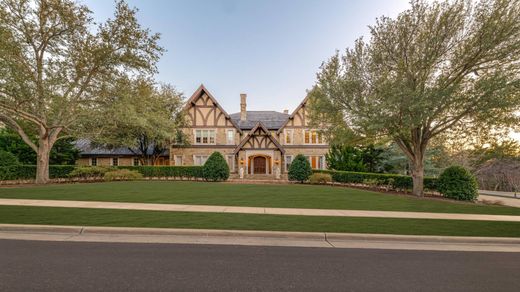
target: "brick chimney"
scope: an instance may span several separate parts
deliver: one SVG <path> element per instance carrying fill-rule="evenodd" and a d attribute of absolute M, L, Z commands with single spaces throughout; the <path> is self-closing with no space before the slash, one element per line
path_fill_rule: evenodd
<path fill-rule="evenodd" d="M 242 93 L 241 95 L 240 93 L 240 120 L 244 121 L 247 120 L 247 115 L 246 104 L 247 94 Z"/>
<path fill-rule="evenodd" d="M 288 109 L 284 109 L 283 112 L 285 114 L 289 114 L 289 110 Z"/>

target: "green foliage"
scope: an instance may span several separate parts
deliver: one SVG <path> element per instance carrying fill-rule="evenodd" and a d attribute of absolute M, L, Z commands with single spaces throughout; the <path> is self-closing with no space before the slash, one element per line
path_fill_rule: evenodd
<path fill-rule="evenodd" d="M 15 155 L 21 164 L 31 165 L 36 164 L 36 152 L 28 145 L 23 141 L 20 135 L 9 129 L 0 129 L 0 151 L 6 151 Z M 73 143 L 74 139 L 72 138 L 66 138 L 56 141 L 56 142 L 51 150 L 49 161 L 51 165 L 74 165 L 79 155 L 79 151 L 75 147 Z M 34 138 L 32 142 L 36 142 Z"/>
<path fill-rule="evenodd" d="M 289 180 L 294 181 L 298 181 L 302 183 L 308 180 L 310 176 L 313 172 L 311 166 L 309 162 L 305 156 L 301 154 L 298 154 L 294 159 L 290 165 L 288 175 Z"/>
<path fill-rule="evenodd" d="M 153 165 L 153 162 L 167 150 L 172 140 L 183 141 L 180 128 L 184 123 L 182 94 L 170 85 L 158 85 L 148 79 L 128 80 L 130 79 L 117 80 L 118 85 L 113 86 L 112 100 L 98 115 L 111 118 L 109 120 L 99 119 L 94 119 L 89 122 L 89 128 L 96 129 L 94 142 L 109 148 L 129 147 L 146 165 Z"/>
<path fill-rule="evenodd" d="M 205 163 L 203 167 L 203 176 L 205 180 L 212 181 L 224 181 L 229 178 L 230 172 L 228 165 L 226 161 L 220 152 L 213 152 L 209 157 Z"/>
<path fill-rule="evenodd" d="M 363 161 L 362 151 L 359 148 L 347 145 L 341 146 L 336 145 L 332 145 L 329 151 L 326 155 L 326 159 L 328 168 L 335 170 L 350 171 L 366 171 L 366 166 Z"/>
<path fill-rule="evenodd" d="M 327 164 L 330 169 L 345 171 L 372 172 L 383 172 L 388 170 L 388 166 L 384 162 L 386 151 L 387 150 L 381 147 L 376 147 L 372 144 L 365 146 L 357 147 L 346 144 L 344 145 L 332 145 L 329 151 L 326 155 Z"/>
<path fill-rule="evenodd" d="M 81 167 L 76 167 L 70 174 L 69 172 L 69 177 L 76 178 L 82 178 L 86 179 L 93 178 L 100 178 L 104 176 L 106 172 L 114 170 L 116 168 L 112 168 L 100 166 L 79 166 Z"/>
<path fill-rule="evenodd" d="M 119 166 L 118 169 L 124 169 L 135 170 L 142 174 L 145 177 L 171 178 L 182 179 L 195 179 L 203 177 L 203 166 Z"/>
<path fill-rule="evenodd" d="M 13 166 L 0 167 L 0 180 L 26 180 L 35 179 L 36 175 L 36 165 L 17 165 Z M 51 165 L 49 168 L 49 174 L 50 178 L 67 178 L 70 172 L 74 171 L 74 166 L 70 165 Z"/>
<path fill-rule="evenodd" d="M 471 129 L 479 130 L 483 126 L 494 129 L 511 127 L 520 124 L 520 117 L 516 114 L 520 109 L 520 28 L 520 7 L 517 0 L 444 1 L 432 1 L 413 0 L 410 8 L 394 18 L 382 17 L 371 27 L 371 36 L 368 40 L 358 39 L 353 48 L 347 49 L 344 55 L 338 53 L 324 63 L 318 75 L 315 88 L 310 92 L 311 102 L 311 117 L 329 125 L 329 129 L 343 133 L 348 129 L 363 137 L 374 139 L 385 137 L 394 141 L 410 161 L 410 171 L 418 176 L 422 176 L 424 172 L 424 156 L 431 140 L 457 126 L 467 132 L 467 125 L 477 125 Z M 415 195 L 422 195 L 422 190 L 415 188 Z M 337 137 L 334 132 L 329 137 Z"/>
<path fill-rule="evenodd" d="M 377 186 L 383 186 L 393 190 L 402 191 L 410 190 L 413 186 L 413 182 L 410 176 L 392 174 L 370 173 L 327 170 L 315 170 L 314 173 L 326 173 L 331 175 L 332 181 L 341 183 L 352 184 L 365 184 Z M 437 191 L 437 178 L 425 177 L 424 180 L 424 188 L 433 191 Z"/>
<path fill-rule="evenodd" d="M 103 22 L 96 22 L 89 8 L 78 1 L 68 0 L 52 1 L 20 0 L 2 0 L 0 4 L 0 105 L 0 120 L 19 134 L 32 150 L 42 157 L 48 157 L 52 147 L 64 135 L 83 135 L 92 128 L 89 121 L 104 119 L 110 122 L 111 116 L 100 114 L 113 100 L 112 93 L 118 91 L 114 87 L 121 85 L 118 79 L 151 78 L 157 71 L 156 64 L 164 50 L 158 43 L 159 37 L 140 25 L 136 15 L 136 9 L 131 9 L 125 1 L 117 1 L 113 17 Z M 39 168 L 37 182 L 44 183 L 48 181 L 47 162 L 41 163 L 37 161 Z"/>
<path fill-rule="evenodd" d="M 15 155 L 11 153 L 6 151 L 0 150 L 0 167 L 10 166 L 15 165 L 19 165 L 20 163 Z"/>
<path fill-rule="evenodd" d="M 460 166 L 452 166 L 445 169 L 438 179 L 438 189 L 445 197 L 458 200 L 473 201 L 477 199 L 478 193 L 478 187 L 476 179 L 468 170 Z"/>
<path fill-rule="evenodd" d="M 137 171 L 133 170 L 125 169 L 119 169 L 115 170 L 109 171 L 104 174 L 104 180 L 107 181 L 128 181 L 142 179 L 143 175 Z"/>
<path fill-rule="evenodd" d="M 330 174 L 326 173 L 314 173 L 310 176 L 309 180 L 311 184 L 326 184 L 332 182 L 332 178 Z"/>

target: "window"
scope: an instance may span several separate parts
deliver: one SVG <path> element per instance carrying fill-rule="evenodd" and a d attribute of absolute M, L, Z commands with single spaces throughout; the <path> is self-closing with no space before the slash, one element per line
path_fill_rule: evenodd
<path fill-rule="evenodd" d="M 215 144 L 215 130 L 195 130 L 195 144 Z"/>
<path fill-rule="evenodd" d="M 175 154 L 174 159 L 175 166 L 182 166 L 183 164 L 183 156 L 181 155 L 176 155 Z"/>
<path fill-rule="evenodd" d="M 119 159 L 117 158 L 112 158 L 112 166 L 118 166 L 119 164 Z"/>
<path fill-rule="evenodd" d="M 304 156 L 308 159 L 312 169 L 325 169 L 325 157 L 323 156 Z"/>
<path fill-rule="evenodd" d="M 194 155 L 194 165 L 199 166 L 204 165 L 207 159 L 208 159 L 208 155 Z"/>
<path fill-rule="evenodd" d="M 293 156 L 291 155 L 286 155 L 285 158 L 285 171 L 288 172 L 290 165 L 292 162 Z"/>
<path fill-rule="evenodd" d="M 315 130 L 304 130 L 304 143 L 307 144 L 323 144 L 323 138 L 321 133 Z"/>
<path fill-rule="evenodd" d="M 233 155 L 228 155 L 226 156 L 227 160 L 227 161 L 230 171 L 234 171 L 235 165 L 235 156 Z"/>
<path fill-rule="evenodd" d="M 293 144 L 293 130 L 285 130 L 285 136 L 284 143 L 287 144 Z"/>
<path fill-rule="evenodd" d="M 133 166 L 139 166 L 140 163 L 139 158 L 134 158 L 133 161 Z"/>
<path fill-rule="evenodd" d="M 235 143 L 235 130 L 229 130 L 229 128 L 226 132 L 226 140 L 228 145 L 234 145 Z"/>
<path fill-rule="evenodd" d="M 92 157 L 90 162 L 91 166 L 97 166 L 97 158 L 96 157 Z"/>

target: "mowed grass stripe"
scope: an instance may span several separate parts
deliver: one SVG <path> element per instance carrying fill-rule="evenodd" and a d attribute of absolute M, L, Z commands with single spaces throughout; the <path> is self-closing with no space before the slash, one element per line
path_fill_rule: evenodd
<path fill-rule="evenodd" d="M 244 230 L 298 231 L 309 232 L 333 232 L 420 235 L 471 236 L 500 237 L 520 237 L 520 222 L 506 222 L 447 220 L 415 219 L 366 218 L 352 217 L 320 217 L 236 214 L 206 213 L 142 211 L 66 208 L 34 207 L 18 206 L 0 206 L 0 223 L 19 224 L 75 225 L 82 226 L 144 227 Z"/>
<path fill-rule="evenodd" d="M 129 202 L 233 206 L 294 208 L 339 209 L 425 212 L 454 213 L 493 214 L 502 215 L 520 215 L 520 208 L 497 206 L 489 206 L 471 203 L 466 203 L 443 200 L 417 198 L 410 196 L 387 194 L 343 187 L 339 187 L 304 185 L 253 185 L 194 182 L 137 181 L 127 182 L 67 184 L 31 187 L 14 187 L 0 188 L 0 198 L 40 199 L 63 200 L 96 201 Z"/>

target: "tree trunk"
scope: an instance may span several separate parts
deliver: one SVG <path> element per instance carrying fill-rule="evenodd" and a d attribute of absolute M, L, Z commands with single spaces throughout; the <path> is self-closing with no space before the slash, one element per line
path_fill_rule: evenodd
<path fill-rule="evenodd" d="M 412 174 L 413 186 L 412 193 L 416 196 L 421 197 L 425 194 L 423 193 L 424 189 L 424 164 L 421 158 L 419 161 L 412 161 Z"/>
<path fill-rule="evenodd" d="M 51 143 L 49 143 L 48 139 L 39 139 L 38 149 L 37 154 L 37 159 L 36 184 L 45 184 L 49 182 L 49 162 L 50 152 L 52 147 Z"/>

